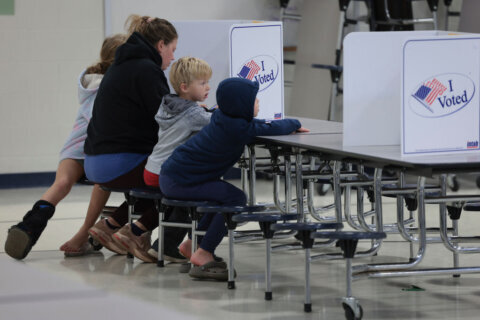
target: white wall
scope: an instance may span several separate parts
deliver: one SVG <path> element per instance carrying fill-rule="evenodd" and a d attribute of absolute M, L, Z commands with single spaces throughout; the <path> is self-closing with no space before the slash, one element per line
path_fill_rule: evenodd
<path fill-rule="evenodd" d="M 104 35 L 104 1 L 112 8 L 110 29 L 113 33 L 124 32 L 123 25 L 128 14 L 135 13 L 157 16 L 171 20 L 236 19 L 254 19 L 271 20 L 279 15 L 279 5 L 277 0 L 136 0 L 15 0 L 15 15 L 0 17 L 0 173 L 14 173 L 56 171 L 58 161 L 58 154 L 71 129 L 78 108 L 76 83 L 78 75 L 83 69 L 94 62 L 97 58 Z"/>
<path fill-rule="evenodd" d="M 78 107 L 76 81 L 81 70 L 96 60 L 104 34 L 104 21 L 109 24 L 105 27 L 113 33 L 123 32 L 124 21 L 129 14 L 134 13 L 157 16 L 171 20 L 243 19 L 276 20 L 279 16 L 279 0 L 273 0 L 67 0 L 15 0 L 15 15 L 0 17 L 0 173 L 56 171 L 59 152 L 71 129 Z M 309 16 L 317 22 L 310 24 L 311 19 L 305 19 L 306 25 L 299 26 L 298 53 L 298 69 L 295 76 L 295 89 L 289 114 L 320 118 L 324 118 L 330 90 L 329 73 L 309 68 L 309 63 L 332 63 L 338 16 L 338 2 L 329 5 L 323 0 L 305 0 L 301 6 L 304 16 Z M 104 1 L 112 11 L 106 15 L 111 19 L 104 19 Z M 458 7 L 459 0 L 455 0 L 454 5 Z M 324 60 L 319 52 L 326 55 Z M 286 107 L 290 103 L 286 98 Z"/>
<path fill-rule="evenodd" d="M 15 0 L 15 14 L 11 16 L 0 16 L 0 173 L 55 171 L 58 160 L 58 154 L 72 126 L 78 108 L 76 83 L 78 75 L 83 69 L 94 62 L 97 58 L 103 37 L 103 2 L 98 0 Z"/>
<path fill-rule="evenodd" d="M 339 20 L 339 10 L 338 1 L 330 1 L 304 0 L 301 12 L 302 18 L 298 30 L 298 49 L 296 55 L 296 60 L 294 80 L 290 101 L 286 101 L 286 114 L 288 115 L 324 119 L 328 118 L 329 101 L 331 86 L 331 80 L 329 71 L 321 69 L 315 69 L 310 66 L 313 64 L 321 64 L 332 65 L 335 61 L 335 48 L 337 36 Z"/>
<path fill-rule="evenodd" d="M 459 30 L 463 32 L 467 32 L 480 33 L 480 20 L 478 15 L 480 8 L 480 2 L 477 0 L 464 0 L 461 9 L 461 20 Z"/>
<path fill-rule="evenodd" d="M 111 29 L 113 33 L 122 32 L 126 18 L 133 13 L 144 15 L 155 16 L 170 20 L 213 20 L 217 19 L 222 20 L 277 20 L 280 12 L 279 4 L 279 0 L 176 0 L 106 0 L 111 6 Z"/>

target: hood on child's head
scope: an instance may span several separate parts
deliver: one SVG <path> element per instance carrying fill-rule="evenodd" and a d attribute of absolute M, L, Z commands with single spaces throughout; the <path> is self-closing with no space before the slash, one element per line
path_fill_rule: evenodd
<path fill-rule="evenodd" d="M 258 82 L 254 82 L 243 78 L 227 78 L 219 83 L 216 93 L 216 97 L 219 108 L 225 114 L 235 118 L 242 118 L 248 121 L 253 119 L 255 99 L 259 88 Z"/>

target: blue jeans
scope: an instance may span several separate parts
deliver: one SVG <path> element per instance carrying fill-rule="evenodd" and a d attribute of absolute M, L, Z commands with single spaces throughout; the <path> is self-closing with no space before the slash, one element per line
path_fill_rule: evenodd
<path fill-rule="evenodd" d="M 246 197 L 243 191 L 227 182 L 220 180 L 210 181 L 200 184 L 188 186 L 179 185 L 172 179 L 167 176 L 160 174 L 159 181 L 159 185 L 162 192 L 166 197 L 180 200 L 203 201 L 209 201 L 216 202 L 220 205 L 233 206 L 242 206 L 246 204 Z M 206 233 L 200 243 L 201 248 L 213 254 L 216 248 L 220 243 L 227 232 L 224 219 L 223 214 L 219 213 L 211 213 L 203 216 L 198 227 L 201 230 L 206 230 Z"/>

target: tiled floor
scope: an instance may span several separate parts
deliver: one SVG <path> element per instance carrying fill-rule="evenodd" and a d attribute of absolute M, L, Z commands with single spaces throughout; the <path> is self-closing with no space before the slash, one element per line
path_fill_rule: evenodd
<path fill-rule="evenodd" d="M 18 262 L 8 257 L 2 250 L 0 254 L 0 319 L 88 319 L 128 319 L 148 316 L 152 318 L 171 319 L 191 318 L 204 319 L 345 319 L 340 299 L 345 293 L 345 266 L 343 261 L 316 261 L 312 263 L 312 293 L 313 313 L 303 313 L 304 251 L 281 251 L 273 253 L 273 301 L 263 301 L 264 289 L 264 244 L 260 241 L 236 244 L 236 269 L 238 273 L 236 290 L 227 290 L 225 283 L 198 281 L 191 280 L 188 275 L 178 273 L 178 265 L 168 265 L 164 268 L 129 260 L 122 256 L 115 256 L 104 249 L 98 254 L 77 258 L 64 258 L 58 248 L 79 227 L 88 203 L 90 187 L 76 186 L 68 197 L 57 207 L 57 211 L 38 243 L 24 261 Z M 353 293 L 359 298 L 364 310 L 364 319 L 478 319 L 480 310 L 480 275 L 472 274 L 455 278 L 443 275 L 359 280 L 353 283 Z M 17 222 L 41 195 L 45 188 L 0 190 L 0 243 L 4 243 L 8 227 Z M 371 262 L 404 261 L 408 258 L 408 245 L 395 235 L 389 235 L 377 257 L 356 260 L 354 264 Z M 451 267 L 453 255 L 439 244 L 430 244 L 421 267 Z M 478 234 L 477 213 L 464 213 L 460 222 L 460 228 L 470 235 Z M 270 198 L 270 181 L 259 181 L 257 199 L 264 202 Z M 395 203 L 387 199 L 384 206 L 385 222 L 393 222 Z M 478 255 L 467 255 L 460 258 L 462 266 L 480 265 Z M 432 206 L 428 211 L 428 226 L 437 225 L 438 214 Z M 473 193 L 478 191 L 472 182 L 461 180 L 461 191 Z M 217 255 L 227 257 L 226 240 L 218 250 Z M 119 203 L 122 199 L 120 195 L 113 195 L 110 203 Z M 317 201 L 327 203 L 332 199 L 330 194 Z M 424 291 L 406 291 L 413 285 L 420 287 Z M 277 240 L 275 244 L 290 242 L 292 240 Z M 363 242 L 359 248 L 367 248 L 368 243 Z"/>

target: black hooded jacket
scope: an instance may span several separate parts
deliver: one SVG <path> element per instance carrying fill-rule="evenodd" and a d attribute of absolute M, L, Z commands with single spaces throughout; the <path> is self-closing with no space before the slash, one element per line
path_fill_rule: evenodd
<path fill-rule="evenodd" d="M 162 166 L 161 174 L 169 177 L 174 180 L 180 185 L 193 185 L 219 179 L 238 161 L 244 150 L 245 145 L 254 142 L 256 136 L 279 135 L 289 134 L 302 127 L 297 119 L 287 119 L 267 122 L 253 118 L 255 100 L 259 87 L 258 83 L 243 78 L 229 78 L 222 81 L 217 88 L 216 96 L 219 109 L 213 113 L 209 124 L 197 134 L 178 147 Z"/>
<path fill-rule="evenodd" d="M 157 141 L 158 127 L 155 117 L 163 96 L 169 93 L 168 83 L 162 68 L 162 58 L 158 52 L 143 36 L 135 32 L 129 38 L 126 43 L 117 49 L 114 62 L 107 71 L 101 83 L 94 103 L 92 117 L 88 127 L 84 150 L 87 155 L 93 155 L 119 153 L 133 153 L 150 154 Z"/>

